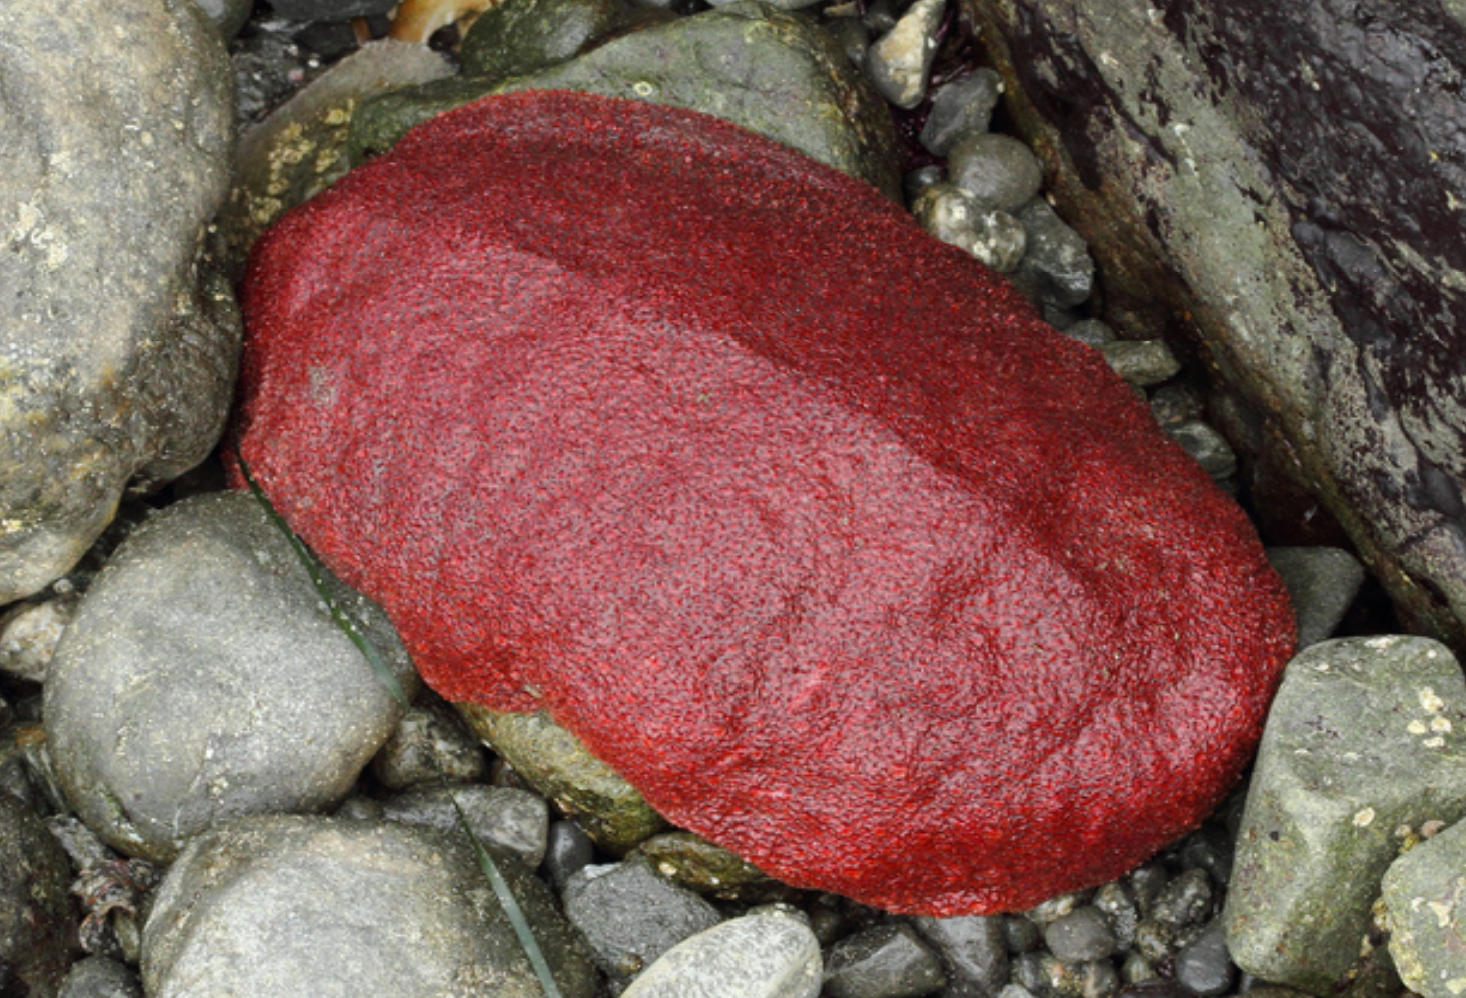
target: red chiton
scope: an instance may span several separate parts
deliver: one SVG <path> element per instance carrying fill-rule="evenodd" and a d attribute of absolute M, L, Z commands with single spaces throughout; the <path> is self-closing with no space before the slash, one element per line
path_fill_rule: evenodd
<path fill-rule="evenodd" d="M 441 116 L 276 225 L 257 246 L 243 292 L 248 328 L 239 447 L 279 509 L 333 569 L 386 606 L 430 685 L 447 697 L 514 711 L 546 709 L 671 818 L 793 884 L 837 892 L 892 911 L 949 914 L 1017 909 L 1118 875 L 1205 817 L 1247 761 L 1293 636 L 1288 600 L 1241 511 L 1155 425 L 1147 409 L 1093 351 L 1052 331 L 1005 281 L 925 233 L 875 190 L 734 125 L 683 110 L 565 92 L 490 98 Z"/>

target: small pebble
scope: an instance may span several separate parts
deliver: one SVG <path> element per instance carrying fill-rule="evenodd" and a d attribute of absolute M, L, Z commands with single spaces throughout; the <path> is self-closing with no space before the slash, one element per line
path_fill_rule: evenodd
<path fill-rule="evenodd" d="M 79 961 L 71 967 L 61 985 L 57 998 L 143 998 L 141 983 L 133 969 L 120 961 L 105 957 L 89 956 Z"/>
<path fill-rule="evenodd" d="M 1187 927 L 1201 924 L 1209 913 L 1212 905 L 1213 891 L 1210 879 L 1206 871 L 1199 869 L 1188 869 L 1177 875 L 1158 894 L 1153 904 L 1150 917 L 1159 924 L 1173 931 Z"/>
<path fill-rule="evenodd" d="M 730 920 L 688 938 L 661 956 L 622 993 L 622 998 L 816 998 L 821 989 L 822 962 L 819 944 L 799 912 L 783 907 L 770 907 Z"/>
<path fill-rule="evenodd" d="M 1128 875 L 1129 886 L 1142 918 L 1149 917 L 1153 903 L 1169 880 L 1169 876 L 1162 864 L 1151 862 L 1138 867 Z"/>
<path fill-rule="evenodd" d="M 1176 954 L 1173 969 L 1175 981 L 1204 998 L 1212 998 L 1228 993 L 1233 987 L 1238 972 L 1227 949 L 1223 924 L 1219 917 L 1209 922 L 1202 931 Z"/>
<path fill-rule="evenodd" d="M 1152 411 L 1158 423 L 1163 427 L 1201 418 L 1204 411 L 1204 405 L 1202 401 L 1191 387 L 1180 382 L 1170 382 L 1157 387 L 1152 394 L 1150 401 Z"/>
<path fill-rule="evenodd" d="M 1165 427 L 1165 431 L 1193 457 L 1213 479 L 1220 480 L 1229 478 L 1236 473 L 1238 467 L 1236 454 L 1218 431 L 1200 420 L 1190 420 Z"/>
<path fill-rule="evenodd" d="M 387 790 L 401 790 L 419 784 L 435 784 L 441 779 L 462 783 L 476 782 L 487 776 L 488 764 L 483 748 L 456 713 L 445 704 L 433 702 L 426 706 L 416 705 L 408 709 L 371 763 L 371 772 Z"/>
<path fill-rule="evenodd" d="M 1099 887 L 1092 900 L 1093 905 L 1104 913 L 1115 935 L 1117 947 L 1123 950 L 1128 949 L 1133 943 L 1135 930 L 1139 919 L 1139 914 L 1130 889 L 1123 881 L 1114 881 Z"/>
<path fill-rule="evenodd" d="M 1173 377 L 1181 371 L 1181 364 L 1163 340 L 1119 341 L 1100 343 L 1098 348 L 1116 374 L 1129 383 L 1141 387 L 1147 387 L 1159 384 Z"/>
<path fill-rule="evenodd" d="M 1267 558 L 1283 580 L 1293 601 L 1298 627 L 1298 651 L 1331 637 L 1354 601 L 1365 579 L 1365 569 L 1354 556 L 1343 549 L 1328 547 L 1274 547 L 1267 550 Z"/>
<path fill-rule="evenodd" d="M 914 204 L 922 192 L 936 184 L 943 183 L 945 178 L 945 170 L 941 165 L 930 164 L 908 171 L 902 178 L 903 192 L 908 204 Z"/>
<path fill-rule="evenodd" d="M 48 666 L 60 637 L 74 615 L 77 602 L 76 597 L 58 597 L 39 602 L 21 603 L 7 610 L 0 620 L 0 671 L 33 682 L 44 682 Z"/>
<path fill-rule="evenodd" d="M 1039 161 L 1025 144 L 1007 135 L 996 133 L 966 134 L 951 147 L 948 162 L 949 180 L 992 207 L 1008 212 L 1015 212 L 1034 199 L 1043 185 L 1043 170 Z"/>
<path fill-rule="evenodd" d="M 1052 897 L 1023 913 L 1031 921 L 1041 927 L 1067 915 L 1088 901 L 1091 893 L 1087 892 L 1073 892 Z"/>
<path fill-rule="evenodd" d="M 1120 973 L 1122 981 L 1128 984 L 1134 984 L 1154 979 L 1158 976 L 1152 964 L 1138 952 L 1132 951 L 1126 954 L 1122 964 Z"/>
<path fill-rule="evenodd" d="M 918 139 L 926 149 L 938 156 L 947 156 L 954 144 L 967 135 L 986 132 L 1004 89 L 1001 77 L 991 69 L 981 68 L 970 76 L 945 83 L 935 90 L 930 112 Z"/>
<path fill-rule="evenodd" d="M 1183 867 L 1204 869 L 1211 877 L 1213 882 L 1224 887 L 1230 881 L 1232 864 L 1233 844 L 1226 830 L 1216 824 L 1207 824 L 1188 835 L 1181 845 L 1178 856 Z"/>
<path fill-rule="evenodd" d="M 943 998 L 986 998 L 999 990 L 1009 977 L 1009 960 L 1005 945 L 1004 918 L 1000 916 L 958 916 L 949 918 L 915 917 L 911 923 L 921 937 L 935 948 L 943 962 L 948 985 Z"/>
<path fill-rule="evenodd" d="M 1094 288 L 1094 264 L 1082 237 L 1060 219 L 1051 206 L 1041 198 L 1034 198 L 1017 215 L 1027 234 L 1028 249 L 1022 264 L 1011 276 L 1015 283 L 1034 301 L 1063 308 L 1073 308 L 1088 300 Z"/>
<path fill-rule="evenodd" d="M 908 925 L 886 923 L 869 928 L 840 941 L 831 949 L 826 969 L 824 993 L 828 998 L 918 998 L 942 988 L 945 982 L 940 960 L 930 949 L 923 945 Z"/>
<path fill-rule="evenodd" d="M 1026 233 L 1018 221 L 1006 212 L 994 209 L 963 189 L 948 183 L 937 183 L 925 187 L 913 202 L 912 213 L 918 223 L 937 239 L 964 250 L 992 269 L 1002 273 L 1012 271 L 1023 258 L 1026 245 Z"/>
<path fill-rule="evenodd" d="M 827 29 L 839 44 L 853 65 L 863 68 L 870 48 L 870 37 L 865 25 L 856 17 L 837 17 L 828 23 Z"/>
<path fill-rule="evenodd" d="M 945 7 L 945 0 L 916 0 L 894 26 L 868 49 L 865 64 L 867 76 L 885 99 L 898 107 L 908 109 L 916 107 L 924 98 L 937 48 L 937 37 Z"/>
<path fill-rule="evenodd" d="M 1152 963 L 1159 963 L 1170 958 L 1173 951 L 1174 935 L 1173 930 L 1150 918 L 1144 918 L 1137 924 L 1133 946 L 1135 952 Z"/>
<path fill-rule="evenodd" d="M 1023 915 L 1004 915 L 1003 924 L 1006 946 L 1009 953 L 1014 954 L 1028 953 L 1038 948 L 1042 942 L 1042 932 L 1038 925 Z"/>
<path fill-rule="evenodd" d="M 1108 958 L 1117 948 L 1116 936 L 1105 913 L 1093 905 L 1085 905 L 1050 923 L 1044 930 L 1045 941 L 1053 955 L 1063 963 L 1077 963 Z"/>
<path fill-rule="evenodd" d="M 1105 322 L 1094 319 L 1083 319 L 1062 327 L 1065 334 L 1090 346 L 1098 347 L 1116 341 L 1117 337 L 1113 329 Z"/>
<path fill-rule="evenodd" d="M 585 867 L 570 878 L 562 897 L 566 917 L 581 931 L 598 966 L 612 977 L 626 979 L 640 973 L 675 945 L 718 924 L 722 920 L 717 910 L 701 897 L 658 876 L 644 859 L 616 864 Z"/>
<path fill-rule="evenodd" d="M 563 819 L 556 821 L 549 827 L 544 867 L 557 891 L 563 891 L 570 878 L 591 863 L 594 857 L 594 845 L 584 831 L 575 822 Z"/>

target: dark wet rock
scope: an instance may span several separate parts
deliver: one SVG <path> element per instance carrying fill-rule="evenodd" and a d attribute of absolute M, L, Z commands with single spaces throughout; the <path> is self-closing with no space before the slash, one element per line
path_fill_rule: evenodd
<path fill-rule="evenodd" d="M 870 46 L 865 57 L 866 74 L 884 98 L 897 107 L 909 109 L 918 105 L 924 97 L 938 46 L 938 34 L 945 7 L 945 0 L 916 0 L 902 15 L 897 24 Z"/>
<path fill-rule="evenodd" d="M 651 809 L 639 792 L 593 755 L 572 734 L 550 721 L 547 716 L 491 712 L 477 705 L 459 704 L 458 708 L 476 734 L 494 748 L 532 788 L 556 804 L 562 813 L 575 819 L 599 847 L 617 855 L 625 854 L 646 838 L 665 827 L 665 821 Z"/>
<path fill-rule="evenodd" d="M 391 823 L 375 825 L 319 817 L 259 816 L 240 820 L 195 837 L 173 865 L 160 889 L 145 929 L 141 975 L 150 998 L 229 994 L 241 998 L 290 998 L 312 994 L 391 995 L 412 998 L 451 994 L 474 998 L 533 998 L 542 994 L 525 953 L 465 838 L 427 828 Z M 545 886 L 509 855 L 495 858 L 566 998 L 590 998 L 596 987 L 593 972 Z"/>
<path fill-rule="evenodd" d="M 921 937 L 935 949 L 942 961 L 946 983 L 944 998 L 987 998 L 996 994 L 1008 981 L 1009 961 L 1005 945 L 1004 916 L 958 916 L 946 918 L 919 916 L 911 919 L 911 923 Z"/>
<path fill-rule="evenodd" d="M 71 961 L 78 953 L 75 910 L 68 892 L 72 873 L 66 855 L 37 816 L 16 799 L 0 793 L 0 963 L 8 970 L 10 980 L 4 991 L 34 998 L 50 998 L 56 994 Z"/>
<path fill-rule="evenodd" d="M 1285 436 L 1291 449 L 1275 451 L 1264 471 L 1285 476 L 1322 498 L 1415 627 L 1466 643 L 1466 526 L 1462 453 L 1466 451 L 1466 383 L 1459 363 L 1466 346 L 1466 245 L 1460 238 L 1459 214 L 1466 185 L 1466 87 L 1466 9 L 1432 0 L 1380 0 L 1363 8 L 1352 0 L 1181 0 L 1163 5 L 1095 5 L 1075 0 L 963 0 L 981 28 L 980 41 L 1009 85 L 1009 106 L 1018 125 L 1052 169 L 1051 190 L 1066 217 L 1093 245 L 1106 280 L 1107 315 L 1126 328 L 1160 330 L 1182 315 L 1259 431 L 1258 441 Z"/>
<path fill-rule="evenodd" d="M 935 992 L 945 984 L 941 962 L 907 925 L 887 923 L 866 929 L 842 940 L 831 949 L 826 967 L 824 993 L 831 998 L 915 998 Z"/>
<path fill-rule="evenodd" d="M 419 784 L 436 784 L 442 780 L 465 783 L 479 781 L 488 774 L 488 762 L 481 744 L 458 714 L 447 704 L 435 699 L 424 705 L 415 705 L 407 710 L 371 764 L 371 772 L 381 786 L 390 790 L 401 790 Z"/>
<path fill-rule="evenodd" d="M 615 31 L 651 21 L 654 9 L 640 6 L 625 0 L 519 0 L 493 5 L 475 20 L 459 47 L 464 75 L 501 78 L 528 74 L 568 60 Z M 671 15 L 657 13 L 656 20 L 667 20 Z"/>
<path fill-rule="evenodd" d="M 622 998 L 756 998 L 815 998 L 821 992 L 822 960 L 818 942 L 798 911 L 773 906 L 721 923 L 683 941 L 659 958 L 623 992 Z"/>
<path fill-rule="evenodd" d="M 1165 427 L 1167 434 L 1179 444 L 1215 479 L 1224 480 L 1235 474 L 1238 467 L 1236 455 L 1226 440 L 1215 428 L 1199 420 L 1188 420 Z"/>
<path fill-rule="evenodd" d="M 1018 212 L 1017 218 L 1024 227 L 1027 239 L 1027 252 L 1020 266 L 1012 275 L 1014 281 L 1032 300 L 1062 308 L 1071 308 L 1088 300 L 1094 288 L 1094 263 L 1083 238 L 1060 218 L 1046 201 L 1036 198 Z"/>
<path fill-rule="evenodd" d="M 987 131 L 992 115 L 1002 95 L 1003 87 L 1001 77 L 991 69 L 981 68 L 971 75 L 945 83 L 935 90 L 930 111 L 920 134 L 920 143 L 937 156 L 947 156 L 954 144 L 965 135 Z"/>
<path fill-rule="evenodd" d="M 17 3 L 0 6 L 0 35 L 7 43 L 0 65 L 0 201 L 5 219 L 0 261 L 0 507 L 0 605 L 36 592 L 72 567 L 112 519 L 125 486 L 164 483 L 203 459 L 218 439 L 231 395 L 241 329 L 231 290 L 199 253 L 204 231 L 227 190 L 233 134 L 230 69 L 217 29 L 192 0 L 81 0 L 57 6 Z"/>
<path fill-rule="evenodd" d="M 594 858 L 594 844 L 576 822 L 560 819 L 549 826 L 544 864 L 545 870 L 557 890 L 562 891 L 572 875 L 590 864 Z"/>
<path fill-rule="evenodd" d="M 1352 604 L 1365 578 L 1364 568 L 1352 554 L 1339 548 L 1319 547 L 1272 547 L 1267 550 L 1267 558 L 1285 582 L 1292 599 L 1298 624 L 1298 646 L 1301 650 L 1330 637 Z"/>
<path fill-rule="evenodd" d="M 144 998 L 141 983 L 135 971 L 123 962 L 106 957 L 90 956 L 79 961 L 71 967 L 62 983 L 57 998 Z"/>
<path fill-rule="evenodd" d="M 436 114 L 487 94 L 534 89 L 570 89 L 687 108 L 724 118 L 871 183 L 894 199 L 901 197 L 895 135 L 888 109 L 832 37 L 799 14 L 785 13 L 753 0 L 740 0 L 720 8 L 619 37 L 561 65 L 510 80 L 456 78 L 405 90 L 367 102 L 352 120 L 352 142 L 357 158 L 390 148 L 408 128 Z"/>
<path fill-rule="evenodd" d="M 1226 908 L 1228 942 L 1237 965 L 1263 979 L 1320 995 L 1329 994 L 1353 973 L 1363 943 L 1373 935 L 1372 904 L 1379 894 L 1381 878 L 1407 838 L 1430 821 L 1452 822 L 1466 815 L 1466 756 L 1459 743 L 1466 726 L 1466 682 L 1455 659 L 1442 645 L 1424 638 L 1388 636 L 1325 641 L 1304 651 L 1289 664 L 1268 720 L 1250 786 Z"/>
<path fill-rule="evenodd" d="M 382 817 L 389 820 L 432 827 L 448 832 L 461 833 L 460 811 L 470 831 L 482 842 L 514 855 L 530 869 L 538 867 L 547 850 L 548 826 L 548 808 L 543 798 L 526 790 L 477 784 L 466 786 L 431 786 L 417 788 L 382 801 Z"/>
<path fill-rule="evenodd" d="M 566 917 L 584 936 L 596 963 L 609 975 L 625 979 L 642 972 L 671 948 L 722 921 L 718 911 L 701 897 L 657 875 L 645 860 L 636 860 L 613 865 L 586 867 L 571 878 L 562 896 Z"/>
<path fill-rule="evenodd" d="M 162 861 L 172 858 L 185 839 L 228 817 L 257 812 L 323 810 L 341 802 L 402 712 L 356 647 L 330 616 L 285 534 L 267 519 L 261 505 L 246 492 L 197 496 L 169 507 L 130 535 L 89 589 L 55 654 L 45 688 L 45 730 L 60 782 L 75 811 L 112 845 L 129 854 Z M 359 615 L 408 690 L 415 681 L 410 663 L 381 611 L 341 587 L 337 599 Z"/>
<path fill-rule="evenodd" d="M 1176 982 L 1203 998 L 1222 995 L 1231 991 L 1237 976 L 1237 968 L 1232 962 L 1226 944 L 1224 928 L 1221 919 L 1214 919 L 1191 941 L 1179 950 L 1175 957 L 1174 972 Z"/>

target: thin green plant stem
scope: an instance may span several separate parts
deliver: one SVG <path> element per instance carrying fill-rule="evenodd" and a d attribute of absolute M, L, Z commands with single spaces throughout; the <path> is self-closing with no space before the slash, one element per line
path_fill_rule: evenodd
<path fill-rule="evenodd" d="M 346 634 L 370 664 L 377 678 L 395 701 L 405 709 L 410 703 L 400 683 L 382 654 L 350 612 L 335 599 L 326 580 L 324 566 L 278 511 L 257 482 L 242 455 L 235 452 L 239 468 L 252 495 L 261 505 L 270 521 L 286 536 L 337 626 Z M 546 998 L 563 998 L 547 961 L 536 940 L 522 908 L 492 856 L 472 829 L 460 804 L 440 766 L 435 766 L 435 773 L 455 812 L 458 825 L 470 843 L 478 865 L 485 876 L 527 956 Z"/>

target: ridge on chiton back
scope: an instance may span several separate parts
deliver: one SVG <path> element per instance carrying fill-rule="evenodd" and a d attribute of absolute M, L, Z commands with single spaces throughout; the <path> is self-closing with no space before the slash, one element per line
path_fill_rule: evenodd
<path fill-rule="evenodd" d="M 761 137 L 693 111 L 551 91 L 490 98 L 442 115 L 280 222 L 257 245 L 242 294 L 249 328 L 238 446 L 278 509 L 333 570 L 387 608 L 428 683 L 445 696 L 503 710 L 547 710 L 669 817 L 794 885 L 834 891 L 891 911 L 948 914 L 1012 910 L 1117 876 L 1204 819 L 1248 761 L 1294 634 L 1287 598 L 1243 512 L 1156 426 L 1147 409 L 1091 349 L 1053 332 L 1003 279 L 925 233 L 877 191 Z"/>

